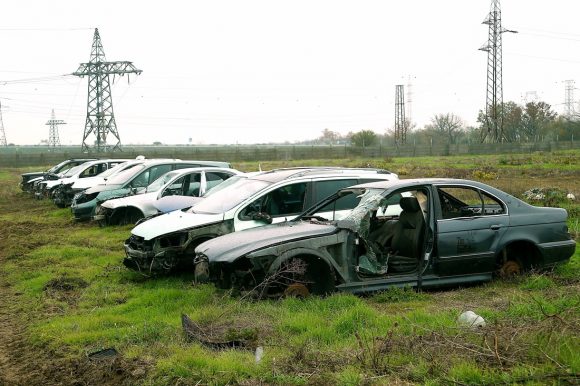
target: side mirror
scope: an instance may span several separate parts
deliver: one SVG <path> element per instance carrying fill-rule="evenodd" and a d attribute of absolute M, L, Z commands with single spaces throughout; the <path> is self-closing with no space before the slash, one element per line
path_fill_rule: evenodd
<path fill-rule="evenodd" d="M 272 217 L 267 213 L 263 212 L 259 212 L 252 215 L 252 220 L 259 221 L 263 222 L 267 224 L 271 224 L 272 222 Z"/>

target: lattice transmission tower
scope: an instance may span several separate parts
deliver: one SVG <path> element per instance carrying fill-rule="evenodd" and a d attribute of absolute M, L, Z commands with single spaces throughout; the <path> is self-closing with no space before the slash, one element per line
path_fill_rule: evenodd
<path fill-rule="evenodd" d="M 0 146 L 7 146 L 7 141 L 6 139 L 4 126 L 2 116 L 2 109 L 1 100 L 0 103 Z"/>
<path fill-rule="evenodd" d="M 60 125 L 67 124 L 62 120 L 56 120 L 54 109 L 52 111 L 51 119 L 46 122 L 49 127 L 48 147 L 59 147 L 61 146 L 59 138 L 58 127 Z"/>
<path fill-rule="evenodd" d="M 502 112 L 503 100 L 502 57 L 502 34 L 506 32 L 518 33 L 517 31 L 509 30 L 502 27 L 501 20 L 500 0 L 492 0 L 490 12 L 482 24 L 488 25 L 488 41 L 479 49 L 488 53 L 487 66 L 487 90 L 486 97 L 485 126 L 482 131 L 481 142 L 502 142 L 505 138 L 503 131 L 503 116 Z"/>
<path fill-rule="evenodd" d="M 565 93 L 564 110 L 564 114 L 568 119 L 572 119 L 575 116 L 574 99 L 575 80 L 564 80 L 565 86 Z"/>
<path fill-rule="evenodd" d="M 398 145 L 405 144 L 406 142 L 407 126 L 405 118 L 404 85 L 396 85 L 395 108 L 395 143 Z"/>
<path fill-rule="evenodd" d="M 142 71 L 138 69 L 130 61 L 121 61 L 107 62 L 105 56 L 98 29 L 95 29 L 90 59 L 88 63 L 81 63 L 78 68 L 72 75 L 81 77 L 88 76 L 88 93 L 87 114 L 82 144 L 82 151 L 89 151 L 94 148 L 97 152 L 121 150 L 121 143 L 115 119 L 110 84 L 110 75 L 116 75 L 135 74 L 139 75 Z M 87 140 L 91 134 L 95 135 L 96 139 L 92 147 Z M 111 134 L 116 140 L 115 145 L 111 145 L 106 141 Z"/>

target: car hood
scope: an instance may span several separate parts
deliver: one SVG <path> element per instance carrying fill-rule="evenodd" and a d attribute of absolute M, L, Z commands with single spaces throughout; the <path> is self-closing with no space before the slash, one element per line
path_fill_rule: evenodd
<path fill-rule="evenodd" d="M 335 225 L 329 224 L 314 223 L 306 221 L 291 221 L 282 223 L 264 226 L 245 230 L 228 234 L 212 239 L 201 244 L 196 248 L 196 252 L 200 252 L 207 256 L 210 262 L 232 262 L 244 255 L 253 251 L 278 244 L 288 242 L 294 240 L 329 235 L 339 230 Z"/>
<path fill-rule="evenodd" d="M 20 175 L 23 176 L 31 177 L 30 176 L 38 177 L 36 176 L 41 176 L 46 172 L 27 172 L 29 173 L 24 173 Z"/>
<path fill-rule="evenodd" d="M 111 209 L 130 206 L 139 206 L 145 203 L 149 203 L 155 200 L 158 192 L 151 192 L 142 194 L 128 196 L 120 198 L 116 198 L 110 199 L 102 203 L 101 206 Z"/>
<path fill-rule="evenodd" d="M 224 213 L 216 214 L 196 214 L 184 212 L 178 210 L 167 214 L 155 217 L 138 225 L 132 230 L 132 234 L 137 236 L 142 237 L 146 240 L 150 240 L 156 237 L 166 234 L 195 227 L 207 225 L 223 221 L 224 217 Z"/>
<path fill-rule="evenodd" d="M 50 180 L 44 181 L 44 185 L 45 184 L 47 189 L 49 189 L 58 185 L 71 183 L 75 180 L 71 178 L 62 178 L 60 179 L 54 180 Z"/>
<path fill-rule="evenodd" d="M 84 190 L 85 189 L 93 187 L 97 185 L 102 184 L 105 182 L 104 178 L 96 176 L 94 177 L 90 177 L 79 179 L 72 184 L 72 189 Z"/>
<path fill-rule="evenodd" d="M 122 184 L 110 184 L 102 183 L 104 184 L 99 184 L 88 189 L 86 191 L 87 194 L 98 193 L 105 191 L 114 190 L 122 188 Z"/>
<path fill-rule="evenodd" d="M 167 196 L 159 199 L 154 203 L 154 207 L 161 212 L 166 213 L 174 211 L 191 207 L 203 199 L 199 197 L 183 196 Z"/>

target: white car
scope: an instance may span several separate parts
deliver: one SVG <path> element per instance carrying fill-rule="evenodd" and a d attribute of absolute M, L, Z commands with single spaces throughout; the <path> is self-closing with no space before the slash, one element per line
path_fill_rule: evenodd
<path fill-rule="evenodd" d="M 55 204 L 59 207 L 66 207 L 70 205 L 75 194 L 95 186 L 105 183 L 107 179 L 112 177 L 124 171 L 141 164 L 147 161 L 142 155 L 134 160 L 125 161 L 97 175 L 90 177 L 71 179 L 62 182 L 60 185 L 53 188 L 52 198 Z"/>
<path fill-rule="evenodd" d="M 115 166 L 129 160 L 125 159 L 110 159 L 106 160 L 98 160 L 86 162 L 71 169 L 64 174 L 62 178 L 55 180 L 46 180 L 39 183 L 39 192 L 35 193 L 38 198 L 48 197 L 52 197 L 53 189 L 58 186 L 64 184 L 68 184 L 80 179 L 90 178 L 98 175 Z"/>
<path fill-rule="evenodd" d="M 176 211 L 155 217 L 136 226 L 132 231 L 132 235 L 125 243 L 126 256 L 124 263 L 128 268 L 151 273 L 164 273 L 183 265 L 192 267 L 195 247 L 205 241 L 222 235 L 271 223 L 280 223 L 294 218 L 308 208 L 342 188 L 368 182 L 399 179 L 397 175 L 381 169 L 331 168 L 290 168 L 270 171 L 247 176 L 242 175 L 231 178 L 208 193 L 186 211 Z M 336 219 L 349 213 L 358 204 L 356 200 L 338 202 L 338 207 L 328 209 L 334 214 Z"/>
<path fill-rule="evenodd" d="M 158 210 L 155 205 L 160 198 L 171 196 L 181 196 L 183 204 L 180 208 L 192 206 L 192 198 L 201 196 L 232 176 L 242 174 L 236 169 L 212 167 L 197 167 L 171 171 L 162 176 L 149 185 L 144 193 L 118 198 L 110 199 L 97 206 L 93 219 L 104 225 L 114 225 L 130 223 L 134 223 L 140 219 L 157 214 Z"/>

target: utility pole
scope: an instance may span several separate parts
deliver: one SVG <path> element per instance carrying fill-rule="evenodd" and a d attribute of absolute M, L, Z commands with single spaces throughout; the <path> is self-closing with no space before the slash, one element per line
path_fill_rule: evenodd
<path fill-rule="evenodd" d="M 46 122 L 46 125 L 49 125 L 49 130 L 48 147 L 59 147 L 61 146 L 59 138 L 58 127 L 60 125 L 67 124 L 62 120 L 56 120 L 54 110 L 53 108 L 52 112 L 51 119 Z"/>
<path fill-rule="evenodd" d="M 574 96 L 575 80 L 565 80 L 565 93 L 564 110 L 564 114 L 568 119 L 572 119 L 575 115 L 574 102 Z"/>
<path fill-rule="evenodd" d="M 395 142 L 397 146 L 406 143 L 406 137 L 407 125 L 405 119 L 405 113 L 404 90 L 404 85 L 396 85 L 395 110 Z"/>
<path fill-rule="evenodd" d="M 491 5 L 491 9 L 488 15 L 482 23 L 488 25 L 488 41 L 479 49 L 488 53 L 487 68 L 487 90 L 486 99 L 485 126 L 482 131 L 481 142 L 502 142 L 505 138 L 503 132 L 503 91 L 502 68 L 502 34 L 506 32 L 517 33 L 517 31 L 509 30 L 502 27 L 501 20 L 500 0 L 492 0 Z"/>
<path fill-rule="evenodd" d="M 121 143 L 114 115 L 109 75 L 112 75 L 141 74 L 142 71 L 138 69 L 129 61 L 121 61 L 107 62 L 105 56 L 98 29 L 95 29 L 90 59 L 88 63 L 81 63 L 78 68 L 72 75 L 81 77 L 88 76 L 88 91 L 87 114 L 82 144 L 82 151 L 90 151 L 92 147 L 98 152 L 121 150 Z M 90 146 L 86 139 L 92 134 L 96 135 L 96 139 L 94 147 Z M 112 147 L 107 142 L 107 138 L 110 133 L 116 140 L 116 144 Z"/>
<path fill-rule="evenodd" d="M 0 102 L 0 146 L 7 146 L 7 142 L 5 134 L 5 131 L 3 123 L 2 114 L 2 109 L 1 100 Z"/>

